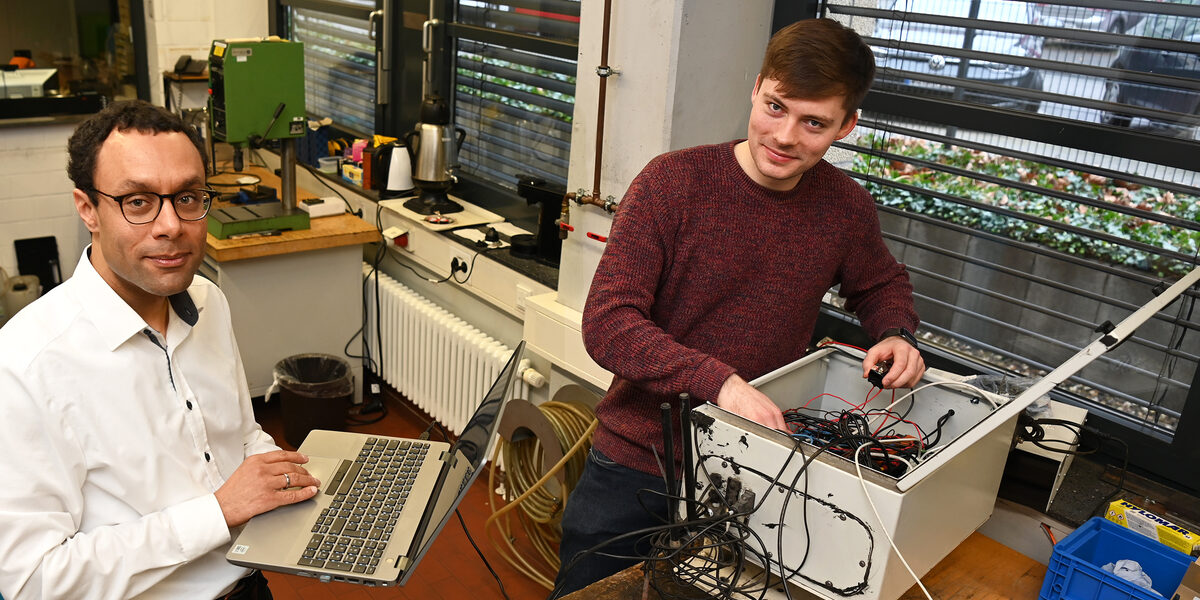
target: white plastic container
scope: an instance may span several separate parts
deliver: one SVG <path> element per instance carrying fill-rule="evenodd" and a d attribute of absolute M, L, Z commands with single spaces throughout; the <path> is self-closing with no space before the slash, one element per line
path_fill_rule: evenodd
<path fill-rule="evenodd" d="M 1015 417 L 1000 423 L 990 423 L 995 407 L 1006 399 L 953 384 L 959 377 L 930 369 L 921 383 L 947 383 L 915 393 L 915 405 L 905 400 L 893 408 L 928 433 L 936 427 L 937 420 L 953 409 L 933 450 L 955 456 L 931 472 L 914 467 L 898 478 L 863 468 L 865 483 L 879 516 L 872 511 L 852 460 L 823 452 L 800 474 L 801 465 L 819 449 L 805 443 L 797 453 L 791 437 L 706 403 L 693 411 L 697 463 L 704 462 L 705 472 L 719 474 L 725 482 L 735 477 L 760 505 L 749 518 L 750 527 L 764 542 L 765 550 L 791 570 L 803 565 L 790 582 L 827 599 L 895 600 L 915 583 L 892 549 L 882 529 L 889 531 L 916 574 L 924 575 L 991 516 L 1015 425 Z M 862 377 L 861 354 L 853 356 L 829 347 L 751 382 L 784 409 L 807 405 L 834 415 L 866 400 L 872 388 Z M 890 391 L 878 394 L 865 408 L 881 409 L 907 392 L 900 389 L 894 397 Z M 962 434 L 981 426 L 995 426 L 976 443 L 955 443 Z M 921 480 L 903 492 L 896 484 L 913 475 Z M 769 566 L 778 576 L 779 564 Z M 907 434 L 902 425 L 896 433 Z"/>
<path fill-rule="evenodd" d="M 5 283 L 3 295 L 0 299 L 4 304 L 3 313 L 10 318 L 40 295 L 41 291 L 40 281 L 36 275 L 20 275 L 8 278 Z"/>
<path fill-rule="evenodd" d="M 338 174 L 340 165 L 341 157 L 330 156 L 332 157 L 320 157 L 318 160 L 318 170 L 323 173 L 332 174 Z"/>

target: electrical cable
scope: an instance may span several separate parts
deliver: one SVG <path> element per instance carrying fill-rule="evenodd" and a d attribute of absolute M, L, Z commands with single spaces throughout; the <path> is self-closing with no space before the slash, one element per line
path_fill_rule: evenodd
<path fill-rule="evenodd" d="M 1056 545 L 1057 541 L 1049 525 L 1041 521 L 1040 526 L 1041 528 L 1050 542 L 1052 546 Z"/>
<path fill-rule="evenodd" d="M 1088 514 L 1095 515 L 1115 496 L 1124 489 L 1125 479 L 1128 471 L 1129 453 L 1128 443 L 1120 438 L 1106 433 L 1094 427 L 1087 427 L 1073 421 L 1051 418 L 1034 418 L 1021 412 L 1018 416 L 1017 436 L 1020 440 L 1031 443 L 1044 450 L 1066 455 L 1085 456 L 1097 453 L 1102 449 L 1104 440 L 1113 442 L 1122 447 L 1122 465 L 1118 482 L 1113 490 L 1092 507 Z M 1046 440 L 1044 426 L 1059 426 L 1075 434 L 1075 440 Z M 1076 444 L 1076 449 L 1059 448 L 1047 445 L 1052 443 L 1065 444 Z M 1095 445 L 1085 445 L 1085 433 L 1096 438 Z"/>
<path fill-rule="evenodd" d="M 1103 439 L 1108 439 L 1118 443 L 1123 449 L 1123 460 L 1119 480 L 1113 491 L 1099 501 L 1092 509 L 1089 514 L 1094 516 L 1104 510 L 1104 506 L 1110 502 L 1116 495 L 1124 489 L 1126 475 L 1128 471 L 1129 455 L 1129 448 L 1128 443 L 1121 439 L 1114 436 L 1110 436 L 1098 430 L 1089 430 L 1089 432 L 1095 434 Z"/>
<path fill-rule="evenodd" d="M 675 597 L 667 592 L 663 576 L 679 585 L 696 585 L 700 580 L 719 597 L 730 597 L 734 594 L 763 597 L 772 584 L 769 568 L 737 585 L 747 566 L 744 561 L 749 556 L 759 565 L 779 565 L 781 581 L 798 575 L 818 585 L 822 584 L 798 572 L 808 558 L 807 500 L 803 507 L 806 537 L 805 555 L 799 566 L 788 571 L 781 560 L 783 528 L 779 528 L 776 553 L 766 552 L 766 542 L 751 529 L 746 520 L 749 515 L 759 510 L 769 497 L 765 494 L 749 508 L 738 508 L 741 498 L 731 498 L 736 486 L 730 481 L 725 495 L 715 494 L 716 502 L 726 513 L 724 517 L 680 523 L 674 527 L 682 528 L 685 539 L 678 543 L 679 533 L 671 530 L 653 536 L 653 546 L 658 554 L 643 558 L 653 566 L 651 584 L 665 597 Z M 743 466 L 743 472 L 751 472 L 769 482 L 768 490 L 779 486 L 784 491 L 796 492 L 795 485 L 814 459 L 829 448 L 831 443 L 821 447 L 810 457 L 804 457 L 802 446 L 797 442 L 773 478 Z M 706 461 L 715 458 L 726 461 L 725 457 L 700 456 L 697 465 L 710 485 L 700 496 L 714 497 L 713 486 L 719 476 L 707 472 Z M 804 460 L 789 486 L 785 489 L 780 481 L 797 452 Z M 807 499 L 808 480 L 805 476 L 805 487 L 802 495 Z M 790 495 L 785 498 L 781 511 L 785 512 Z M 791 599 L 791 589 L 784 585 L 785 594 Z M 714 551 L 718 556 L 717 561 L 710 560 Z M 713 515 L 713 502 L 706 511 Z M 707 562 L 698 567 L 693 562 L 698 561 Z M 685 554 L 681 548 L 694 548 Z M 663 563 L 671 565 L 669 569 L 661 568 Z"/>
<path fill-rule="evenodd" d="M 476 544 L 469 532 L 460 511 L 456 507 L 455 512 L 461 527 L 469 542 L 480 558 L 499 586 L 502 597 L 508 600 L 510 599 L 497 572 L 492 567 L 480 549 Z"/>
<path fill-rule="evenodd" d="M 785 566 L 783 543 L 783 528 L 779 528 L 774 554 L 744 546 L 738 551 L 757 557 L 760 565 L 778 565 L 780 578 L 785 581 L 798 576 L 811 582 L 815 585 L 829 588 L 828 582 L 816 581 L 800 572 L 809 557 L 810 532 L 808 524 L 808 487 L 807 468 L 820 453 L 833 450 L 841 446 L 849 446 L 857 449 L 853 457 L 860 472 L 863 464 L 885 471 L 887 464 L 899 461 L 906 463 L 905 470 L 915 463 L 904 457 L 897 458 L 891 450 L 882 444 L 904 444 L 911 448 L 919 448 L 923 443 L 921 439 L 910 436 L 889 440 L 878 440 L 869 434 L 869 430 L 864 426 L 866 418 L 873 413 L 855 414 L 845 411 L 836 414 L 840 419 L 828 421 L 841 427 L 838 431 L 841 435 L 830 437 L 812 456 L 806 457 L 789 485 L 782 484 L 780 480 L 787 464 L 773 479 L 744 465 L 738 465 L 741 473 L 753 473 L 769 481 L 769 489 L 779 488 L 785 492 L 791 492 L 785 497 L 777 523 L 782 523 L 792 494 L 799 493 L 804 500 L 802 505 L 805 541 L 804 554 L 798 566 L 793 568 Z M 911 402 L 903 414 L 887 413 L 901 421 L 907 422 L 906 418 L 915 403 Z M 878 446 L 881 452 L 868 454 L 870 460 L 864 460 L 861 448 Z M 940 429 L 952 414 L 946 414 L 939 419 L 939 426 L 929 433 L 940 437 Z M 708 473 L 704 462 L 715 457 L 724 461 L 729 457 L 702 456 L 698 467 Z M 802 446 L 798 439 L 788 460 L 797 453 L 804 457 Z M 765 498 L 751 509 L 740 512 L 743 517 L 760 509 Z M 739 533 L 742 546 L 757 538 Z M 853 410 L 861 410 L 862 406 L 841 399 Z M 731 590 L 723 587 L 717 596 L 727 597 Z M 678 574 L 681 567 L 674 564 L 667 572 Z M 805 477 L 802 491 L 796 489 L 801 477 Z M 846 590 L 831 589 L 838 593 L 851 593 Z M 790 591 L 785 585 L 784 589 L 790 599 Z M 730 581 L 729 577 L 722 576 L 721 581 Z M 917 432 L 926 437 L 917 426 Z M 665 553 L 671 557 L 678 553 Z M 874 396 L 868 395 L 868 401 Z M 712 475 L 707 477 L 712 482 Z"/>
<path fill-rule="evenodd" d="M 407 269 L 412 272 L 418 277 L 429 283 L 437 284 L 444 283 L 450 280 L 453 274 L 452 272 L 446 276 L 440 279 L 435 279 L 427 277 L 416 270 L 416 269 L 409 265 L 400 261 L 389 253 L 388 257 L 399 266 Z"/>
<path fill-rule="evenodd" d="M 338 190 L 332 186 L 326 181 L 324 176 L 314 169 L 312 166 L 302 162 L 295 163 L 302 167 L 312 175 L 317 180 L 330 190 L 334 192 L 343 202 L 346 205 L 348 213 L 361 217 L 363 213 L 362 209 L 355 210 L 344 195 Z"/>
<path fill-rule="evenodd" d="M 467 275 L 464 279 L 460 280 L 457 277 L 454 270 L 452 268 L 450 275 L 458 284 L 465 284 L 473 274 L 475 261 L 481 253 L 488 252 L 495 249 L 497 249 L 488 247 L 480 251 L 476 251 L 472 257 L 468 270 Z"/>
<path fill-rule="evenodd" d="M 921 386 L 911 390 L 907 393 L 884 408 L 883 410 L 887 410 L 918 392 L 931 387 L 958 387 L 967 389 L 977 392 L 982 400 L 986 401 L 991 406 L 993 410 L 997 409 L 998 405 L 988 397 L 988 393 L 973 385 L 957 381 L 935 381 Z"/>
<path fill-rule="evenodd" d="M 868 445 L 864 444 L 856 449 L 854 461 L 857 475 L 864 494 L 880 528 L 884 533 L 896 555 L 906 569 L 914 579 L 928 600 L 934 600 L 931 595 L 902 554 L 887 528 L 883 525 L 883 521 L 869 493 L 858 455 Z M 903 440 L 880 440 L 879 443 L 890 443 L 902 441 Z"/>

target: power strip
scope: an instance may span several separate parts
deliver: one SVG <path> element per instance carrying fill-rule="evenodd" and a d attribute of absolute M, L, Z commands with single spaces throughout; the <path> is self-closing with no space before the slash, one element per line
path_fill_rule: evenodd
<path fill-rule="evenodd" d="M 315 198 L 305 199 L 298 202 L 299 207 L 310 215 L 310 218 L 314 218 L 338 215 L 345 212 L 345 203 L 341 198 L 333 197 Z"/>

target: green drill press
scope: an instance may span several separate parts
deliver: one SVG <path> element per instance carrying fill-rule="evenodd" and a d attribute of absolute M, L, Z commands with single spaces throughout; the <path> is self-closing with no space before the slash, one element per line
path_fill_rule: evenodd
<path fill-rule="evenodd" d="M 208 231 L 221 240 L 237 234 L 270 230 L 309 229 L 309 215 L 296 207 L 295 172 L 296 138 L 304 137 L 306 121 L 303 44 L 274 38 L 264 40 L 213 40 L 209 56 L 210 92 L 208 109 L 213 139 L 230 143 L 234 149 L 234 170 L 240 172 L 244 168 L 243 147 L 257 148 L 268 140 L 281 140 L 281 175 L 280 204 L 259 205 L 213 210 L 208 218 Z"/>

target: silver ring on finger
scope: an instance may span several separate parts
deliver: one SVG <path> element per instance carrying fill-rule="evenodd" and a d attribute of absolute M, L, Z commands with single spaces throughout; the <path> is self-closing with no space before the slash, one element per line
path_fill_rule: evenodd
<path fill-rule="evenodd" d="M 285 484 L 282 489 L 286 489 L 291 487 L 291 481 L 290 474 L 286 473 L 282 474 L 285 478 Z"/>

